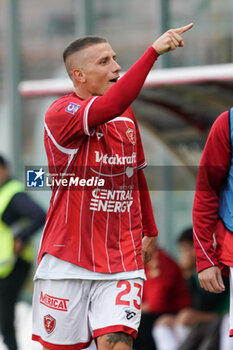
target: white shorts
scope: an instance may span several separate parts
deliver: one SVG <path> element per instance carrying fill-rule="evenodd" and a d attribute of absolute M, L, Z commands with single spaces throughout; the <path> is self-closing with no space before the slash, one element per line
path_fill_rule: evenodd
<path fill-rule="evenodd" d="M 139 278 L 129 280 L 119 281 L 115 280 L 105 281 L 75 280 L 45 280 L 39 279 L 35 281 L 33 300 L 33 314 L 32 339 L 39 342 L 45 347 L 52 350 L 65 350 L 63 349 L 75 350 L 84 349 L 91 343 L 92 339 L 102 335 L 114 332 L 123 332 L 131 335 L 136 338 L 141 316 L 141 301 L 143 285 L 143 280 Z"/>

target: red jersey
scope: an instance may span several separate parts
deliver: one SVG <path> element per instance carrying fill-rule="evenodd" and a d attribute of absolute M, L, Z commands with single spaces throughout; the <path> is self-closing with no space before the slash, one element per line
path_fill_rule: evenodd
<path fill-rule="evenodd" d="M 129 107 L 139 93 L 150 70 L 158 56 L 152 46 L 145 53 L 120 80 L 116 83 L 102 96 L 82 100 L 74 93 L 59 99 L 52 104 L 45 116 L 45 142 L 50 174 L 56 174 L 53 184 L 51 202 L 42 239 L 39 260 L 47 253 L 92 271 L 107 273 L 138 270 L 143 268 L 141 249 L 142 245 L 142 221 L 145 228 L 145 234 L 149 236 L 158 235 L 152 212 L 151 204 L 144 204 L 145 198 L 149 201 L 147 189 L 143 192 L 138 190 L 138 181 L 140 186 L 146 182 L 140 171 L 146 164 L 138 128 L 132 109 Z M 141 202 L 146 209 L 141 210 Z"/>
<path fill-rule="evenodd" d="M 45 118 L 45 146 L 47 154 L 50 174 L 58 173 L 57 179 L 65 178 L 70 181 L 68 174 L 72 174 L 73 179 L 69 185 L 65 187 L 55 181 L 49 210 L 40 253 L 40 258 L 45 253 L 49 253 L 57 257 L 96 272 L 114 272 L 135 270 L 143 268 L 141 252 L 142 226 L 140 200 L 137 182 L 137 170 L 146 166 L 141 140 L 136 121 L 132 109 L 128 108 L 123 115 L 97 127 L 92 133 L 88 128 L 87 122 L 88 110 L 95 97 L 87 101 L 80 100 L 74 92 L 72 95 L 63 97 L 54 102 L 47 112 Z M 74 178 L 82 180 L 85 185 L 75 188 Z M 89 187 L 87 180 L 92 180 Z"/>
<path fill-rule="evenodd" d="M 222 221 L 218 216 L 219 202 L 222 185 L 228 174 L 232 155 L 229 126 L 229 113 L 227 110 L 218 117 L 212 127 L 203 152 L 200 164 L 198 175 L 193 209 L 194 241 L 197 259 L 197 268 L 198 272 L 213 265 L 219 265 L 223 264 L 229 266 L 233 266 L 233 234 L 226 229 Z M 216 243 L 214 245 L 213 237 L 215 233 Z"/>

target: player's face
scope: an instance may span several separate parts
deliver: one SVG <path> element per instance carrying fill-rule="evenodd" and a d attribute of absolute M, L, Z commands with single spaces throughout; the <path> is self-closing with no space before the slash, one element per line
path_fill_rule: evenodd
<path fill-rule="evenodd" d="M 109 44 L 110 43 L 99 43 L 86 48 L 87 52 L 87 59 L 83 71 L 85 75 L 85 80 L 86 88 L 90 96 L 98 95 L 99 96 L 104 95 L 113 84 L 117 82 L 121 69 L 120 65 L 116 61 L 116 55 Z"/>

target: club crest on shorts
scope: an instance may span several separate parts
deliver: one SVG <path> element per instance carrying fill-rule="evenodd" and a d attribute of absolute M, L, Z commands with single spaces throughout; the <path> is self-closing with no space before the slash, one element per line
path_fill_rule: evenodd
<path fill-rule="evenodd" d="M 56 319 L 51 316 L 52 315 L 48 315 L 50 314 L 44 316 L 44 326 L 47 333 L 50 334 L 55 329 L 56 323 Z"/>
<path fill-rule="evenodd" d="M 130 128 L 128 128 L 126 132 L 126 134 L 130 142 L 134 145 L 136 144 L 136 133 L 134 129 Z"/>

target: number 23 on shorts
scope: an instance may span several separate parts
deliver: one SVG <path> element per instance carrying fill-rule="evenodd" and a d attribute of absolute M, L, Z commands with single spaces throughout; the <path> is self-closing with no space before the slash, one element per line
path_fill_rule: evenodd
<path fill-rule="evenodd" d="M 125 281 L 119 281 L 117 284 L 117 288 L 121 288 L 122 290 L 117 294 L 116 301 L 116 305 L 123 305 L 130 306 L 131 300 L 129 299 L 131 299 L 129 295 L 132 289 L 133 288 L 137 290 L 137 299 L 133 299 L 132 302 L 133 302 L 133 306 L 139 310 L 140 310 L 141 306 L 142 292 L 142 285 L 138 283 L 135 282 L 131 284 L 129 281 L 123 280 Z M 123 290 L 122 288 L 123 286 Z"/>

